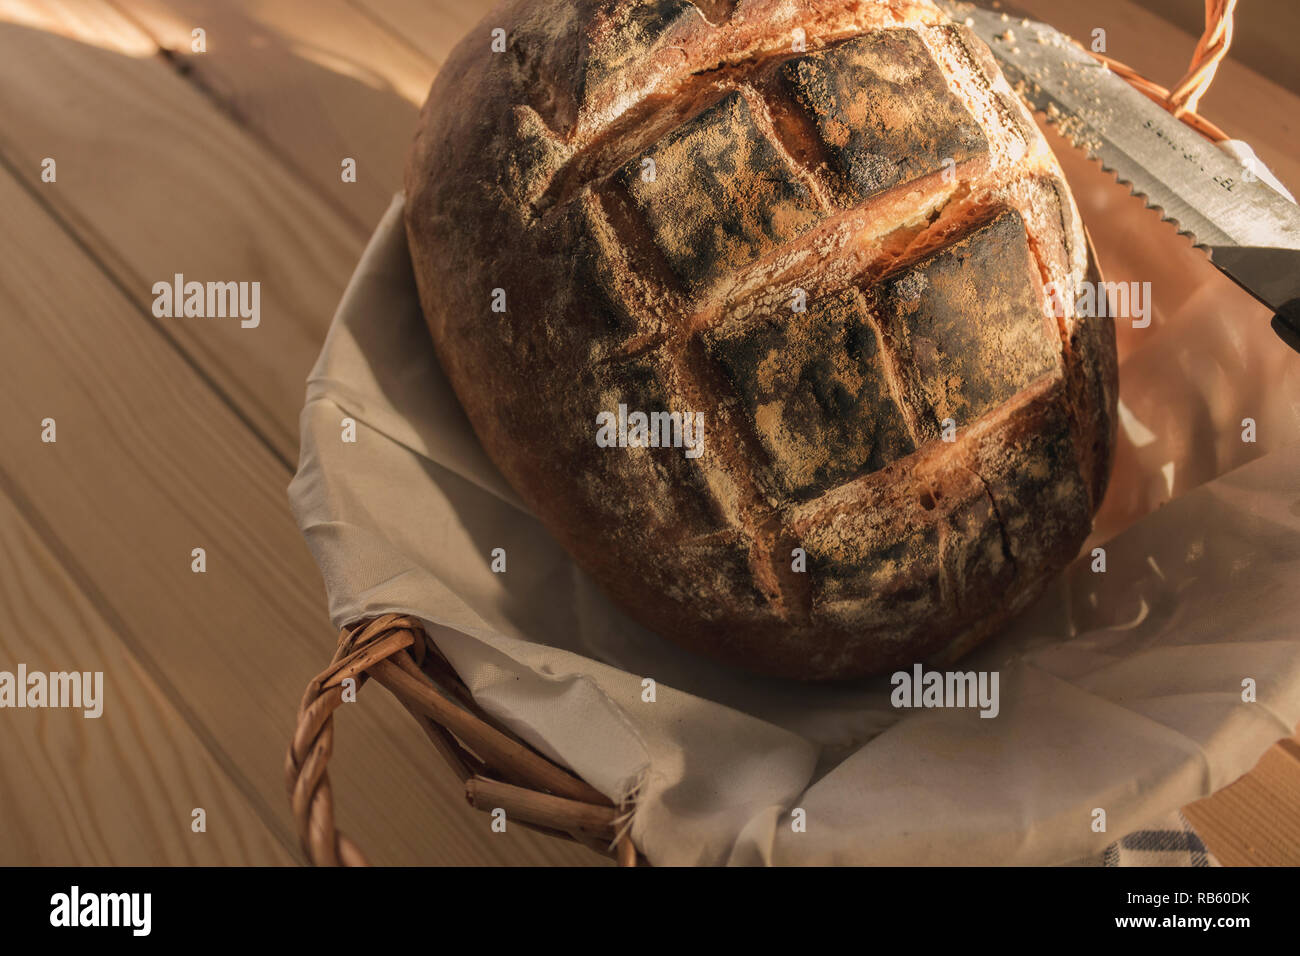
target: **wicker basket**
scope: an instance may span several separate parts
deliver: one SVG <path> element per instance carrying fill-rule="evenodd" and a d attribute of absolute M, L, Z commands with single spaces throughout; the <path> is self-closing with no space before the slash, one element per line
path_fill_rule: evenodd
<path fill-rule="evenodd" d="M 614 858 L 622 866 L 647 865 L 630 838 L 632 807 L 615 805 L 594 788 L 500 728 L 475 702 L 469 690 L 425 635 L 418 619 L 390 613 L 343 630 L 331 664 L 309 683 L 299 708 L 297 726 L 286 760 L 286 783 L 302 849 L 315 865 L 368 865 L 363 851 L 337 829 L 327 766 L 333 747 L 333 714 L 343 701 L 343 680 L 355 678 L 357 690 L 371 677 L 392 693 L 406 708 L 462 782 L 470 805 L 481 810 L 504 809 L 512 821 L 552 836 L 573 840 Z M 1228 135 L 1195 112 L 1230 44 L 1236 0 L 1206 0 L 1206 27 L 1184 78 L 1169 90 L 1102 54 L 1091 54 L 1136 88 L 1211 141 L 1222 142 Z"/>

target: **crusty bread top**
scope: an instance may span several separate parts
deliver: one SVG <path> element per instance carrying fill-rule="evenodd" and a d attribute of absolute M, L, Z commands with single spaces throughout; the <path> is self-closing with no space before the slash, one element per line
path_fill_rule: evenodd
<path fill-rule="evenodd" d="M 584 2 L 506 4 L 484 22 L 508 30 L 507 52 L 491 55 L 477 36 L 455 52 L 434 85 L 407 168 L 408 230 L 423 304 L 449 376 L 489 453 L 531 506 L 608 590 L 663 630 L 700 602 L 721 603 L 717 623 L 779 621 L 792 636 L 776 670 L 791 670 L 801 642 L 840 629 L 807 670 L 860 669 L 875 622 L 862 605 L 933 571 L 935 607 L 916 617 L 970 624 L 970 601 L 954 550 L 959 522 L 975 534 L 985 514 L 1009 563 L 1039 563 L 1086 524 L 1104 489 L 1113 434 L 1113 346 L 1103 325 L 1076 321 L 1068 294 L 1059 318 L 1042 308 L 1047 283 L 1073 290 L 1088 266 L 1082 226 L 1054 156 L 980 42 L 927 2 Z M 671 448 L 604 453 L 591 442 L 592 415 L 618 405 L 706 412 L 709 452 L 689 463 Z M 1011 534 L 1000 493 L 1027 496 L 1030 477 L 1043 500 L 1015 505 L 1055 512 Z M 789 546 L 809 546 L 810 574 L 790 573 Z M 894 519 L 870 522 L 846 513 L 889 503 Z M 486 311 L 492 289 L 509 295 L 507 314 Z M 962 433 L 956 445 L 939 440 L 945 419 Z M 794 290 L 806 292 L 807 311 L 791 311 Z M 916 646 L 939 646 L 931 627 Z"/>

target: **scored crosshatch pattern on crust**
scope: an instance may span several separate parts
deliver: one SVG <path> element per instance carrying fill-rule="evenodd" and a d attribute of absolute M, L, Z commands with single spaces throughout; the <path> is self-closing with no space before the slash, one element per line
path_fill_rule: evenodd
<path fill-rule="evenodd" d="M 1022 217 L 1012 205 L 981 205 L 978 176 L 990 174 L 989 137 L 956 94 L 918 31 L 899 27 L 851 37 L 806 54 L 778 53 L 737 74 L 712 101 L 598 181 L 580 185 L 568 200 L 584 209 L 584 231 L 597 251 L 580 255 L 613 332 L 623 334 L 638 365 L 655 355 L 671 407 L 708 409 L 710 440 L 728 464 L 697 463 L 713 480 L 739 492 L 740 507 L 726 517 L 750 539 L 751 569 L 773 603 L 788 613 L 807 614 L 809 586 L 781 572 L 786 560 L 765 528 L 793 502 L 816 500 L 838 483 L 874 473 L 939 437 L 940 423 L 950 417 L 962 429 L 1040 378 L 1061 374 L 1061 346 L 1042 307 L 1041 281 Z M 901 191 L 923 193 L 927 222 L 899 225 L 830 294 L 813 297 L 804 312 L 793 312 L 784 291 L 761 304 L 764 288 L 728 298 L 728 279 L 777 256 L 831 216 L 858 216 L 867 227 L 875 207 L 887 207 Z M 851 599 L 895 606 L 906 620 L 908 603 L 878 578 L 908 555 L 934 554 L 932 580 L 909 587 L 940 593 L 939 530 L 917 542 L 906 528 L 895 545 L 838 569 L 857 578 Z M 837 559 L 822 560 L 812 547 L 812 597 L 830 613 L 851 595 L 823 579 Z M 975 510 L 990 500 L 976 482 L 969 501 L 949 518 L 953 528 L 980 526 Z M 624 266 L 636 259 L 656 290 L 630 289 Z M 977 531 L 979 555 L 953 558 L 961 567 L 989 550 L 988 533 Z M 929 42 L 962 45 L 959 34 L 944 26 Z M 1003 559 L 1002 538 L 994 532 L 994 559 Z M 935 227 L 945 206 L 956 215 Z M 645 30 L 644 16 L 624 26 Z M 808 256 L 802 271 L 823 263 Z"/>
<path fill-rule="evenodd" d="M 465 81 L 510 105 L 504 130 L 443 112 L 417 142 L 406 183 L 416 273 L 465 272 L 472 282 L 420 292 L 441 357 L 488 452 L 556 535 L 613 598 L 660 633 L 776 673 L 840 677 L 931 655 L 955 641 L 967 647 L 1028 602 L 1050 574 L 1058 543 L 1081 544 L 1105 481 L 1113 433 L 1113 390 L 1105 378 L 1106 331 L 1045 311 L 1045 283 L 1082 281 L 1087 267 L 1084 236 L 1054 156 L 974 35 L 926 3 L 834 3 L 798 8 L 769 0 L 691 6 L 580 0 L 559 19 L 535 18 L 528 4 L 516 4 L 505 56 L 482 67 L 458 62 L 446 91 L 454 100 Z M 589 446 L 591 417 L 639 394 L 655 409 L 704 413 L 704 455 L 687 460 L 674 448 L 627 448 L 603 456 Z M 471 320 L 479 295 L 508 285 L 513 307 L 488 325 Z M 883 501 L 899 509 L 898 527 L 863 522 L 853 513 Z M 545 415 L 509 392 L 519 375 L 536 376 Z M 506 166 L 487 180 L 468 156 L 500 150 Z M 452 242 L 456 223 L 478 217 L 484 230 Z M 791 566 L 794 549 L 807 551 L 807 571 Z M 1034 428 L 1052 431 L 1047 444 L 1032 442 Z M 956 428 L 955 442 L 941 441 L 946 419 Z M 902 624 L 886 605 L 911 608 Z M 651 540 L 665 558 L 645 558 Z M 924 540 L 900 544 L 917 527 Z"/>

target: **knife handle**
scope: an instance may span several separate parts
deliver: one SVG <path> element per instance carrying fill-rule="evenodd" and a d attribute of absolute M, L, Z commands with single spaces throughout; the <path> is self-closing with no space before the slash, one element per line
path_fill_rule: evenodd
<path fill-rule="evenodd" d="M 1289 346 L 1296 352 L 1300 354 L 1300 309 L 1292 309 L 1289 317 L 1280 312 L 1275 314 L 1271 322 L 1271 326 L 1275 333 Z"/>

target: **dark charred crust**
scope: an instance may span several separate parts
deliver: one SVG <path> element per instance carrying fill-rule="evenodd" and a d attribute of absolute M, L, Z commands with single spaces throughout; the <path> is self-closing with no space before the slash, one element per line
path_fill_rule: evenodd
<path fill-rule="evenodd" d="M 915 449 L 890 387 L 881 343 L 861 295 L 851 290 L 823 300 L 813 300 L 804 312 L 779 311 L 763 321 L 730 331 L 706 334 L 706 349 L 723 370 L 732 389 L 747 410 L 755 432 L 773 464 L 773 482 L 786 493 L 800 499 L 811 497 L 858 473 L 876 471 Z"/>
<path fill-rule="evenodd" d="M 1044 309 L 1034 276 L 1022 218 L 1013 210 L 1007 210 L 957 242 L 890 277 L 879 288 L 878 313 L 899 358 L 926 439 L 939 435 L 942 421 L 951 419 L 959 429 L 1022 390 L 1031 382 L 1059 368 L 1059 346 L 1048 338 L 1043 321 Z"/>
<path fill-rule="evenodd" d="M 821 52 L 786 62 L 779 73 L 783 87 L 807 114 L 836 177 L 845 206 L 860 202 L 898 183 L 913 180 L 942 169 L 946 161 L 958 164 L 988 151 L 988 143 L 980 126 L 952 93 L 935 62 L 914 30 L 881 30 Z"/>
<path fill-rule="evenodd" d="M 760 134 L 745 97 L 734 91 L 652 147 L 644 156 L 625 165 L 615 177 L 648 221 L 655 243 L 684 284 L 697 289 L 742 266 L 807 230 L 824 215 L 807 187 L 785 166 L 770 142 Z M 652 179 L 645 161 L 654 163 Z"/>

